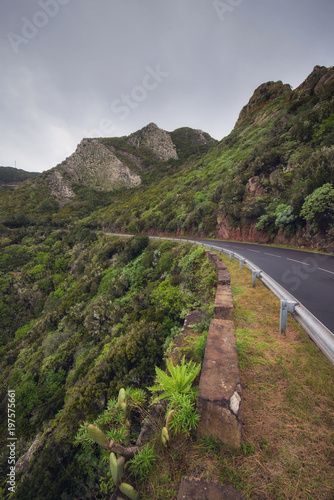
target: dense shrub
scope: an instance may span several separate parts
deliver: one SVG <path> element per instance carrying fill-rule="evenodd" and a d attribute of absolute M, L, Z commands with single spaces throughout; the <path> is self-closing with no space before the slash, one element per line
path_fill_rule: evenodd
<path fill-rule="evenodd" d="M 108 238 L 103 235 L 95 236 L 80 227 L 69 233 L 50 233 L 23 236 L 26 244 L 11 245 L 3 250 L 4 262 L 9 259 L 14 269 L 19 269 L 17 277 L 3 271 L 0 275 L 0 287 L 4 293 L 0 316 L 3 329 L 8 332 L 3 338 L 0 365 L 1 387 L 9 387 L 16 390 L 18 402 L 16 436 L 26 443 L 26 450 L 37 433 L 48 427 L 52 427 L 47 446 L 41 450 L 29 476 L 19 483 L 17 498 L 47 497 L 58 494 L 58 487 L 49 483 L 50 476 L 58 477 L 70 497 L 79 497 L 81 489 L 75 482 L 68 486 L 66 477 L 75 462 L 67 453 L 68 446 L 81 423 L 87 419 L 94 418 L 104 405 L 124 385 L 138 387 L 152 383 L 156 366 L 161 366 L 167 337 L 180 328 L 187 310 L 203 306 L 212 298 L 214 269 L 205 258 L 203 249 L 188 244 L 182 246 L 170 241 L 149 241 L 149 237 L 140 235 L 130 239 Z M 68 444 L 61 449 L 56 447 L 58 455 L 51 459 L 48 450 L 59 442 Z M 22 267 L 16 268 L 13 256 L 22 256 Z M 63 478 L 60 460 L 67 469 Z M 3 425 L 1 431 L 4 436 L 7 430 Z M 3 394 L 2 409 L 7 397 Z"/>
<path fill-rule="evenodd" d="M 307 196 L 303 205 L 301 212 L 301 216 L 308 221 L 312 221 L 312 226 L 315 231 L 319 229 L 326 230 L 331 222 L 333 221 L 334 213 L 334 189 L 332 185 L 327 183 L 315 190 L 311 195 Z"/>

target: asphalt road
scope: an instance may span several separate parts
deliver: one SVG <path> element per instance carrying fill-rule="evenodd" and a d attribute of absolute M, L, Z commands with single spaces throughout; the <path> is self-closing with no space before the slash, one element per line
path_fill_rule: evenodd
<path fill-rule="evenodd" d="M 231 250 L 243 256 L 265 272 L 288 291 L 333 333 L 334 329 L 334 256 L 298 250 L 287 249 L 278 247 L 246 243 L 242 243 L 213 240 L 196 240 Z"/>

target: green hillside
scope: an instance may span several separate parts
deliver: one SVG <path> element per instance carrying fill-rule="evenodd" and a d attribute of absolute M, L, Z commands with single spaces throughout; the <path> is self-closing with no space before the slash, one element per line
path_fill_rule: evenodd
<path fill-rule="evenodd" d="M 82 427 L 75 442 L 75 436 L 83 422 L 107 418 L 116 403 L 110 403 L 122 387 L 146 391 L 154 382 L 155 367 L 163 366 L 172 340 L 179 333 L 188 311 L 201 310 L 204 316 L 190 345 L 182 347 L 190 360 L 200 361 L 205 343 L 205 333 L 211 313 L 216 276 L 201 247 L 149 240 L 147 234 L 183 234 L 300 245 L 322 249 L 334 248 L 334 69 L 316 66 L 308 78 L 295 91 L 281 82 L 267 82 L 259 87 L 242 110 L 233 131 L 219 142 L 204 132 L 185 127 L 167 133 L 152 123 L 127 137 L 83 139 L 75 153 L 48 172 L 19 179 L 21 171 L 0 170 L 7 183 L 24 181 L 14 189 L 0 188 L 0 380 L 1 442 L 0 469 L 7 470 L 7 415 L 8 389 L 16 391 L 16 456 L 22 458 L 33 444 L 36 448 L 33 460 L 19 463 L 16 499 L 111 498 L 111 485 L 109 472 L 97 449 L 89 445 Z M 131 427 L 131 443 L 137 439 L 143 415 L 137 407 Z M 238 487 L 237 480 L 215 452 L 216 467 Z M 100 230 L 138 233 L 131 239 L 110 238 Z M 217 450 L 215 443 L 207 442 L 201 453 Z M 128 439 L 129 426 L 126 422 L 121 438 Z M 6 489 L 5 478 L 0 485 L 0 497 Z M 246 287 L 234 286 L 236 295 Z M 187 444 L 194 438 L 188 428 Z M 248 316 L 236 308 L 241 320 Z M 246 444 L 241 453 L 249 453 Z"/>
<path fill-rule="evenodd" d="M 27 499 L 60 498 L 94 498 L 86 493 L 84 485 L 100 498 L 100 488 L 93 474 L 99 473 L 74 445 L 74 437 L 83 422 L 100 414 L 109 399 L 116 396 L 121 387 L 145 388 L 153 384 L 155 366 L 162 366 L 164 353 L 169 343 L 180 330 L 185 316 L 190 309 L 202 309 L 209 318 L 216 281 L 216 275 L 202 248 L 168 242 L 149 242 L 148 236 L 139 236 L 125 241 L 95 233 L 83 228 L 71 232 L 63 231 L 46 232 L 22 228 L 15 230 L 15 243 L 3 249 L 0 255 L 0 281 L 1 293 L 0 323 L 1 335 L 0 346 L 1 414 L 6 414 L 8 390 L 15 390 L 15 430 L 17 459 L 27 451 L 38 434 L 41 443 L 48 445 L 37 453 L 30 472 L 22 482 L 17 481 L 17 498 Z M 2 418 L 0 430 L 1 449 L 0 468 L 6 471 L 8 458 L 6 444 L 8 433 L 7 418 Z M 6 479 L 1 479 L 0 492 L 4 492 Z M 134 437 L 138 432 L 138 422 L 131 430 Z M 23 464 L 19 478 L 28 469 Z"/>
<path fill-rule="evenodd" d="M 35 177 L 39 175 L 39 173 L 35 172 L 28 172 L 21 169 L 17 169 L 12 167 L 6 167 L 2 166 L 1 168 L 0 166 L 0 185 L 2 184 L 6 184 L 22 182 L 28 179 L 34 178 Z"/>
<path fill-rule="evenodd" d="M 59 227 L 81 219 L 83 224 L 90 228 L 157 233 L 184 234 L 280 243 L 328 248 L 333 237 L 332 223 L 334 211 L 333 173 L 334 169 L 334 69 L 316 66 L 308 78 L 295 91 L 281 82 L 267 82 L 256 89 L 248 104 L 244 107 L 232 132 L 218 143 L 207 134 L 186 127 L 167 133 L 152 124 L 128 137 L 98 139 L 99 143 L 130 171 L 141 178 L 141 184 L 133 187 L 117 186 L 112 190 L 96 191 L 92 185 L 85 185 L 78 174 L 71 179 L 62 164 L 17 188 L 15 193 L 3 193 L 0 199 L 0 222 L 9 228 L 24 225 L 37 225 Z M 58 167 L 71 194 L 69 199 L 55 191 L 49 177 Z M 154 146 L 161 147 L 162 140 L 168 141 L 163 146 L 167 152 L 173 146 L 176 156 L 165 161 Z"/>
<path fill-rule="evenodd" d="M 142 185 L 134 192 L 126 192 L 114 203 L 102 211 L 93 214 L 86 222 L 94 226 L 125 230 L 130 232 L 149 231 L 217 236 L 236 234 L 235 228 L 242 229 L 247 239 L 247 229 L 257 229 L 257 238 L 272 241 L 279 232 L 289 239 L 296 235 L 312 237 L 319 233 L 315 241 L 332 236 L 332 225 L 334 194 L 332 186 L 334 179 L 334 90 L 333 69 L 316 68 L 307 81 L 294 91 L 280 83 L 269 82 L 257 88 L 249 104 L 243 110 L 233 131 L 207 153 L 195 158 L 189 158 L 177 169 L 172 168 L 148 187 Z M 314 198 L 319 206 L 311 202 Z"/>

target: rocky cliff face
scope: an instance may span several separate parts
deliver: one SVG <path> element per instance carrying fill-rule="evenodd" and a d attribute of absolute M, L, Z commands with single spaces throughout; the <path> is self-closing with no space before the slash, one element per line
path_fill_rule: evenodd
<path fill-rule="evenodd" d="M 287 245 L 304 249 L 318 250 L 333 253 L 333 241 L 330 237 L 325 238 L 323 234 L 318 233 L 310 238 L 307 232 L 306 232 L 301 229 L 292 234 L 286 234 L 283 228 L 279 229 L 277 235 L 272 239 L 266 231 L 257 230 L 255 222 L 239 227 L 232 227 L 226 217 L 218 221 L 218 228 L 216 234 L 216 238 L 243 242 L 249 242 L 262 244 Z"/>
<path fill-rule="evenodd" d="M 297 96 L 302 97 L 307 96 L 313 93 L 319 94 L 324 87 L 329 84 L 334 82 L 334 68 L 327 68 L 323 66 L 315 66 L 312 72 L 301 85 L 300 84 L 294 92 Z"/>
<path fill-rule="evenodd" d="M 128 136 L 127 141 L 128 143 L 138 149 L 143 148 L 150 150 L 160 159 L 167 162 L 170 159 L 178 159 L 176 148 L 169 134 L 153 123 L 150 124 L 138 131 Z"/>
<path fill-rule="evenodd" d="M 252 123 L 254 121 L 258 113 L 263 110 L 266 104 L 279 96 L 284 94 L 289 95 L 292 91 L 290 85 L 281 83 L 283 81 L 274 82 L 270 81 L 259 86 L 254 92 L 252 96 L 247 105 L 243 107 L 239 115 L 238 119 L 236 123 L 236 127 L 243 124 L 246 120 L 251 119 Z"/>
<path fill-rule="evenodd" d="M 206 145 L 216 141 L 200 130 L 194 130 L 189 128 L 179 129 L 173 133 L 166 132 L 153 123 L 134 133 L 124 138 L 83 139 L 74 153 L 63 162 L 49 172 L 47 176 L 52 194 L 61 205 L 71 201 L 75 195 L 72 184 L 79 184 L 100 191 L 109 191 L 121 187 L 136 187 L 143 181 L 140 176 L 145 167 L 143 160 L 148 157 L 147 151 L 152 153 L 152 168 L 154 168 L 154 159 L 165 161 L 172 159 L 178 160 L 177 148 L 184 152 L 182 148 L 191 146 Z M 178 140 L 181 130 L 183 136 L 181 148 Z"/>
<path fill-rule="evenodd" d="M 51 170 L 47 177 L 49 183 L 51 194 L 55 197 L 59 204 L 61 206 L 69 202 L 74 198 L 75 194 L 72 188 L 71 188 L 69 180 L 65 179 L 64 175 L 56 168 Z"/>
<path fill-rule="evenodd" d="M 75 152 L 57 167 L 49 172 L 48 178 L 52 194 L 62 203 L 69 201 L 75 196 L 71 184 L 74 183 L 93 188 L 98 191 L 109 191 L 121 187 L 132 187 L 141 184 L 141 178 L 133 172 L 123 163 L 119 159 L 111 149 L 106 147 L 97 139 L 83 139 L 77 148 Z"/>

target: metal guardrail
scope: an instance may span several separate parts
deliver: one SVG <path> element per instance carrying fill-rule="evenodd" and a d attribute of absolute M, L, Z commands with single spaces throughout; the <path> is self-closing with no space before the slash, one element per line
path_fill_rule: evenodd
<path fill-rule="evenodd" d="M 334 365 L 334 334 L 324 325 L 292 295 L 278 283 L 262 270 L 249 260 L 243 256 L 230 250 L 213 245 L 188 239 L 160 237 L 149 236 L 152 239 L 163 239 L 181 242 L 187 242 L 208 248 L 229 255 L 231 260 L 234 258 L 239 261 L 241 270 L 243 263 L 252 273 L 252 283 L 254 288 L 257 278 L 281 300 L 280 327 L 280 333 L 285 333 L 287 325 L 287 313 L 290 312 L 297 322 L 301 325 L 311 338 L 330 361 Z M 130 237 L 134 235 L 117 234 L 113 233 L 115 236 Z"/>
<path fill-rule="evenodd" d="M 290 312 L 296 320 L 304 329 L 330 361 L 334 365 L 334 334 L 322 323 L 291 294 L 278 283 L 253 263 L 241 255 L 224 248 L 199 242 L 191 242 L 226 254 L 230 256 L 230 261 L 233 257 L 240 262 L 240 270 L 243 264 L 251 271 L 253 277 L 252 282 L 254 287 L 256 278 L 257 278 L 281 300 L 280 333 L 286 332 L 287 313 Z"/>

